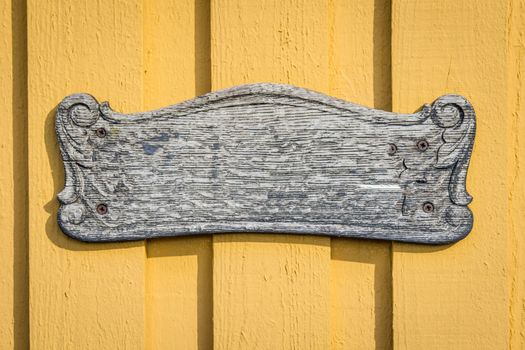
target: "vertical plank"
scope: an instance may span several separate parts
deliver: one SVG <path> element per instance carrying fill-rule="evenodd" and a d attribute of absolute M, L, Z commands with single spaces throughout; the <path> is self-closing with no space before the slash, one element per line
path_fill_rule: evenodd
<path fill-rule="evenodd" d="M 510 0 L 509 5 L 509 34 L 508 43 L 509 47 L 508 68 L 509 86 L 509 111 L 510 115 L 508 135 L 509 149 L 508 157 L 509 165 L 508 177 L 509 191 L 509 208 L 508 212 L 510 221 L 509 234 L 509 252 L 508 256 L 510 289 L 510 337 L 509 341 L 511 349 L 521 349 L 525 348 L 525 222 L 523 211 L 525 204 L 525 182 L 523 166 L 525 162 L 525 154 L 523 147 L 525 132 L 525 85 L 524 81 L 525 63 L 525 0 Z"/>
<path fill-rule="evenodd" d="M 387 242 L 334 238 L 331 244 L 331 345 L 332 349 L 391 349 L 391 313 L 391 244 Z M 377 108 L 389 110 L 391 105 L 390 34 L 390 0 L 381 0 L 373 1 L 363 0 L 353 1 L 351 5 L 342 0 L 331 0 L 329 4 L 330 8 L 330 43 L 329 58 L 330 94 L 350 101 Z"/>
<path fill-rule="evenodd" d="M 29 340 L 28 301 L 27 219 L 27 96 L 26 11 L 25 3 L 21 1 L 12 1 L 2 0 L 0 4 L 0 66 L 0 143 L 0 226 L 2 230 L 2 242 L 0 249 L 0 349 L 21 349 L 28 348 Z"/>
<path fill-rule="evenodd" d="M 468 178 L 467 186 L 474 199 L 471 205 L 474 215 L 474 229 L 466 239 L 450 247 L 425 247 L 406 244 L 393 244 L 394 347 L 401 349 L 508 349 L 508 297 L 506 266 L 507 258 L 508 206 L 507 183 L 507 129 L 509 122 L 507 106 L 507 62 L 506 29 L 507 9 L 506 2 L 486 0 L 476 1 L 406 1 L 394 0 L 392 24 L 393 109 L 398 112 L 413 111 L 423 104 L 445 93 L 457 93 L 465 95 L 472 103 L 477 113 L 477 133 Z"/>
<path fill-rule="evenodd" d="M 112 102 L 116 110 L 130 112 L 142 109 L 142 1 L 73 1 L 65 0 L 49 2 L 28 0 L 28 10 L 29 162 L 29 209 L 30 319 L 31 349 L 107 349 L 144 348 L 144 298 L 145 252 L 144 243 L 92 244 L 83 243 L 67 238 L 57 226 L 56 215 L 58 206 L 55 194 L 63 188 L 64 176 L 54 130 L 54 111 L 57 104 L 67 94 L 84 91 Z"/>
<path fill-rule="evenodd" d="M 7 348 L 12 348 L 14 344 L 14 326 L 13 293 L 14 275 L 12 265 L 14 261 L 13 247 L 15 238 L 13 234 L 14 230 L 14 213 L 7 208 L 12 207 L 14 194 L 13 187 L 13 132 L 12 90 L 11 81 L 13 77 L 12 66 L 12 57 L 11 12 L 11 1 L 4 0 L 0 4 L 0 24 L 1 32 L 5 33 L 0 40 L 0 74 L 4 77 L 0 81 L 2 94 L 0 96 L 0 112 L 4 117 L 0 119 L 0 164 L 5 164 L 0 171 L 0 225 L 9 235 L 0 247 L 0 294 L 5 296 L 0 304 L 0 347 Z"/>
<path fill-rule="evenodd" d="M 325 237 L 312 237 L 281 235 L 246 234 L 214 235 L 213 245 L 214 347 L 219 349 L 258 348 L 264 349 L 285 348 L 305 349 L 316 348 L 324 349 L 329 347 L 329 295 L 330 239 Z M 324 1 L 306 1 L 283 2 L 275 0 L 261 2 L 229 1 L 211 1 L 211 29 L 212 89 L 218 89 L 250 82 L 267 81 L 289 83 L 328 93 L 328 19 L 327 6 Z"/>
<path fill-rule="evenodd" d="M 146 343 L 148 349 L 210 349 L 212 345 L 212 257 L 211 236 L 183 237 L 151 240 L 147 242 L 146 313 Z M 183 1 L 156 0 L 144 2 L 144 109 L 153 109 L 163 107 L 193 97 L 209 90 L 210 77 L 209 60 L 209 2 L 205 0 L 187 0 Z"/>

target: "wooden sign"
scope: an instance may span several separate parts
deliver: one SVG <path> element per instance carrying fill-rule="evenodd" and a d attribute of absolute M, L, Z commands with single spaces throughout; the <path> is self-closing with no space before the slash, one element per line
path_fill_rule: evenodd
<path fill-rule="evenodd" d="M 56 129 L 64 162 L 66 179 L 65 188 L 58 196 L 61 203 L 58 220 L 63 232 L 76 239 L 92 242 L 138 240 L 155 237 L 234 232 L 292 233 L 367 238 L 433 244 L 450 243 L 465 237 L 472 228 L 472 214 L 467 206 L 471 200 L 465 188 L 466 175 L 475 133 L 475 114 L 470 104 L 461 96 L 445 95 L 413 114 L 398 114 L 371 109 L 297 87 L 273 84 L 254 84 L 213 92 L 192 100 L 154 111 L 126 115 L 113 111 L 106 102 L 100 104 L 89 94 L 77 94 L 66 97 L 59 105 L 56 116 Z"/>

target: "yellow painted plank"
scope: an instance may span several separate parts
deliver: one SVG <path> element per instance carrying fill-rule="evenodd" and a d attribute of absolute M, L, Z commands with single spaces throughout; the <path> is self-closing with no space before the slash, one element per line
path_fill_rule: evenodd
<path fill-rule="evenodd" d="M 0 249 L 0 349 L 28 349 L 29 337 L 28 304 L 27 222 L 27 71 L 25 5 L 23 1 L 12 1 L 2 0 L 0 5 L 0 77 L 0 223 L 2 238 Z"/>
<path fill-rule="evenodd" d="M 244 349 L 248 348 L 269 349 L 326 349 L 329 345 L 329 254 L 330 250 L 329 239 L 320 237 L 250 234 L 232 234 L 214 236 L 214 280 L 214 348 L 219 349 Z"/>
<path fill-rule="evenodd" d="M 148 349 L 208 349 L 212 347 L 212 249 L 210 236 L 198 236 L 148 240 L 147 245 L 146 282 L 146 344 Z M 156 109 L 188 99 L 208 91 L 210 82 L 209 53 L 209 3 L 205 0 L 172 1 L 168 0 L 152 0 L 144 3 L 144 109 Z"/>
<path fill-rule="evenodd" d="M 337 238 L 333 238 L 331 244 L 331 348 L 336 349 L 386 349 L 391 348 L 392 309 L 391 268 L 390 242 L 384 242 Z M 390 28 L 390 0 L 375 1 L 361 0 L 353 1 L 351 5 L 345 0 L 333 0 L 329 2 L 330 10 L 330 46 L 329 50 L 330 76 L 330 94 L 350 101 L 377 108 L 389 110 L 391 105 Z"/>
<path fill-rule="evenodd" d="M 180 238 L 152 240 L 147 242 L 147 269 L 146 290 L 147 296 L 146 305 L 146 349 L 211 349 L 213 340 L 212 331 L 212 276 L 211 237 L 195 237 L 193 238 Z"/>
<path fill-rule="evenodd" d="M 365 0 L 359 0 L 353 1 L 351 6 L 344 0 L 329 0 L 330 18 L 329 72 L 330 94 L 353 102 L 383 110 L 391 110 L 391 7 L 390 0 L 379 0 L 372 2 Z"/>
<path fill-rule="evenodd" d="M 330 238 L 322 237 L 258 234 L 231 234 L 213 236 L 214 348 L 221 349 L 256 348 L 263 349 L 327 349 L 330 343 L 329 326 Z M 273 0 L 269 1 L 211 1 L 211 35 L 212 89 L 219 89 L 245 83 L 267 81 L 293 84 L 328 93 L 328 8 L 324 1 L 305 1 L 285 2 Z"/>
<path fill-rule="evenodd" d="M 75 92 L 89 92 L 101 99 L 108 99 L 116 110 L 130 112 L 142 109 L 143 90 L 142 51 L 142 1 L 70 1 L 64 0 L 48 2 L 28 0 L 28 28 L 29 180 L 30 327 L 31 349 L 139 349 L 144 347 L 144 298 L 145 252 L 144 243 L 87 244 L 67 238 L 57 226 L 56 215 L 58 207 L 56 195 L 64 186 L 63 166 L 59 154 L 54 128 L 54 109 L 65 95 Z"/>
<path fill-rule="evenodd" d="M 510 222 L 509 233 L 509 255 L 510 309 L 510 349 L 525 349 L 525 217 L 523 208 L 525 207 L 525 176 L 524 172 L 525 154 L 523 150 L 525 133 L 525 84 L 524 80 L 525 64 L 525 43 L 524 39 L 525 31 L 525 0 L 511 0 L 509 11 L 509 36 L 508 40 L 509 48 L 508 67 L 509 107 L 510 119 L 508 125 L 508 141 L 510 150 L 508 155 L 509 167 L 508 175 L 509 197 L 509 209 L 508 213 Z"/>
<path fill-rule="evenodd" d="M 390 244 L 383 242 L 370 242 L 359 240 L 332 239 L 331 292 L 331 349 L 387 349 L 392 348 L 392 315 L 391 300 L 392 294 L 390 254 Z"/>
<path fill-rule="evenodd" d="M 508 211 L 507 181 L 509 168 L 507 128 L 510 120 L 507 105 L 507 60 L 506 29 L 507 9 L 506 2 L 487 0 L 473 1 L 393 0 L 392 23 L 393 110 L 399 112 L 409 112 L 445 93 L 463 93 L 472 103 L 477 113 L 477 134 L 466 186 L 474 199 L 471 205 L 474 215 L 474 229 L 466 239 L 452 246 L 428 247 L 406 244 L 393 244 L 393 311 L 394 347 L 400 349 L 508 349 L 509 299 L 506 268 L 507 257 Z"/>
<path fill-rule="evenodd" d="M 245 83 L 258 82 L 288 83 L 326 93 L 328 89 L 328 5 L 323 1 L 308 1 L 304 0 L 288 2 L 273 0 L 269 1 L 211 0 L 211 30 L 212 86 L 214 90 Z"/>

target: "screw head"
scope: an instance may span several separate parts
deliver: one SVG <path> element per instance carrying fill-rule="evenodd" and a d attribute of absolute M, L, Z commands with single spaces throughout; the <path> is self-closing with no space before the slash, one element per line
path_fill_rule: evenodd
<path fill-rule="evenodd" d="M 95 132 L 98 137 L 102 138 L 106 136 L 107 134 L 107 132 L 105 128 L 102 127 L 97 129 L 96 130 Z"/>
<path fill-rule="evenodd" d="M 429 145 L 428 141 L 424 140 L 419 140 L 416 145 L 418 150 L 422 152 L 426 151 L 429 147 Z"/>
<path fill-rule="evenodd" d="M 422 207 L 423 211 L 426 213 L 430 213 L 434 211 L 434 207 L 433 203 L 429 202 L 425 202 Z"/>
<path fill-rule="evenodd" d="M 387 149 L 387 153 L 390 155 L 394 155 L 397 151 L 397 146 L 395 144 L 391 143 L 389 143 Z"/>
<path fill-rule="evenodd" d="M 102 203 L 97 205 L 96 210 L 98 214 L 103 215 L 107 214 L 108 210 L 108 208 L 106 204 Z"/>

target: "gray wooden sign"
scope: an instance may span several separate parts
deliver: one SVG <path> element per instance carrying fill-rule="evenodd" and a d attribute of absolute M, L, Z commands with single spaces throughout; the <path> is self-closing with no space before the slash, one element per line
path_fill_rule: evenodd
<path fill-rule="evenodd" d="M 467 206 L 471 200 L 465 188 L 466 175 L 475 133 L 475 116 L 472 106 L 461 96 L 447 94 L 413 114 L 398 114 L 371 109 L 297 87 L 273 84 L 254 84 L 218 91 L 156 111 L 126 115 L 113 111 L 106 102 L 100 104 L 89 94 L 77 94 L 66 97 L 57 108 L 56 128 L 65 167 L 66 186 L 58 196 L 61 203 L 58 219 L 63 232 L 74 238 L 85 241 L 114 241 L 137 240 L 155 237 L 231 232 L 259 232 L 327 235 L 437 244 L 454 242 L 466 236 L 472 228 L 472 214 Z"/>

